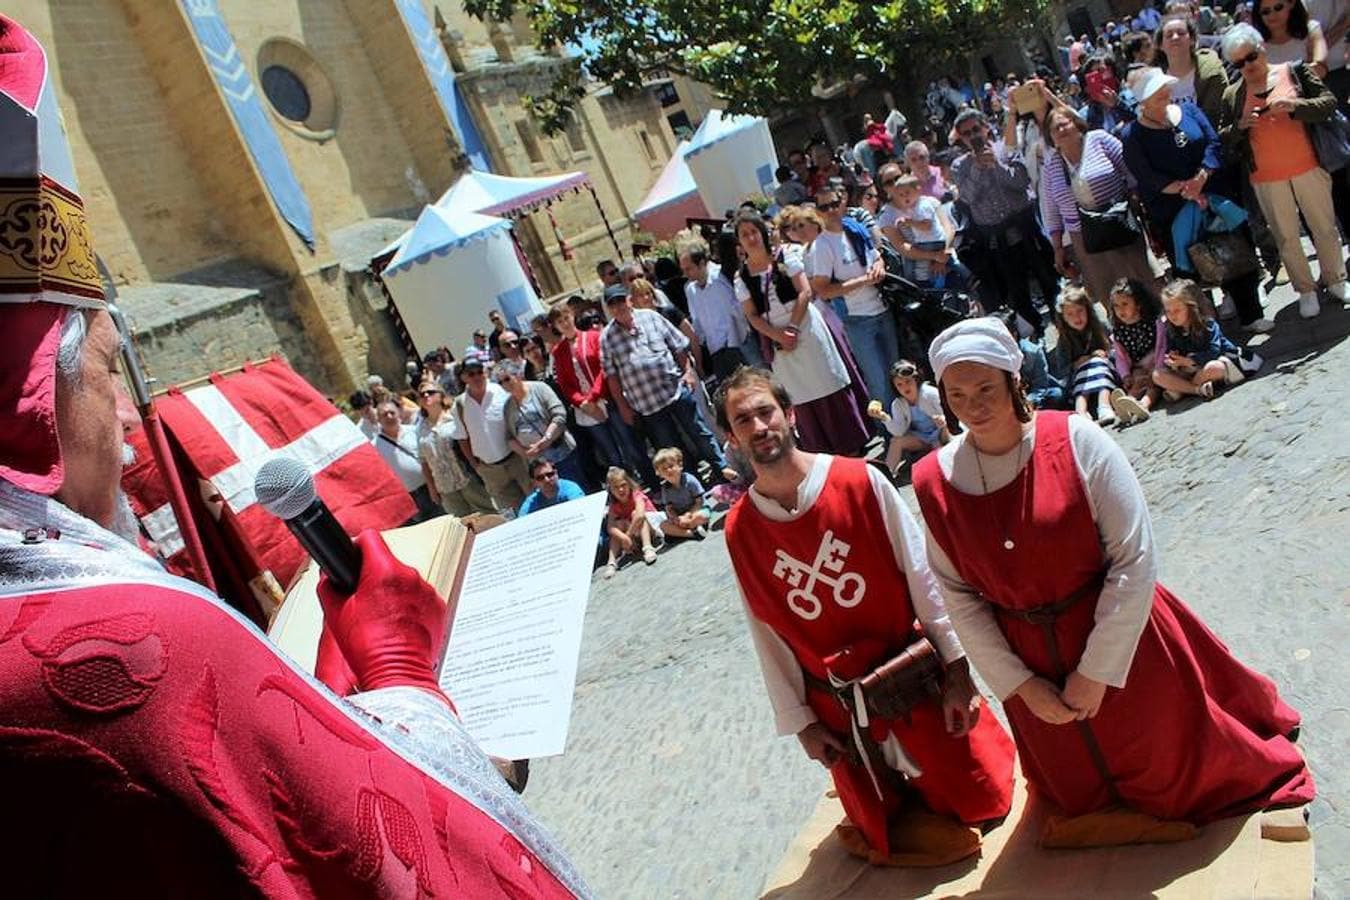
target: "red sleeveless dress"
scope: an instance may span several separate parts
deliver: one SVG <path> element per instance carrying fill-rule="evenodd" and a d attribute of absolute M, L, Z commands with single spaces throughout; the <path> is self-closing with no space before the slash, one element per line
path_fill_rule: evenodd
<path fill-rule="evenodd" d="M 896 564 L 864 461 L 838 457 L 832 462 L 825 488 L 811 509 L 791 522 L 773 521 L 762 515 L 747 496 L 740 499 L 727 518 L 726 537 L 734 568 L 752 614 L 788 643 L 803 670 L 825 682 L 828 670 L 844 680 L 858 677 L 898 653 L 916 638 L 917 625 L 904 574 Z M 929 702 L 912 711 L 909 721 L 872 719 L 868 730 L 878 742 L 893 733 L 922 774 L 910 781 L 933 811 L 973 824 L 1006 816 L 1011 804 L 1013 744 L 997 719 L 986 711 L 970 734 L 959 738 L 947 734 L 940 706 Z M 872 847 L 888 853 L 887 818 L 901 806 L 901 796 L 882 778 L 880 795 L 865 767 L 843 760 L 830 770 L 845 810 Z M 851 733 L 849 713 L 831 692 L 809 685 L 806 700 L 823 724 L 842 737 Z"/>
<path fill-rule="evenodd" d="M 1274 682 L 1242 665 L 1191 610 L 1159 583 L 1124 688 L 1108 688 L 1097 716 L 1085 723 L 1049 724 L 1035 717 L 1020 698 L 1009 697 L 1004 704 L 1028 782 L 1066 814 L 1079 815 L 1109 807 L 1115 800 L 1080 728 L 1089 727 L 1120 800 L 1133 809 L 1162 818 L 1200 823 L 1265 808 L 1304 804 L 1314 797 L 1314 781 L 1299 751 L 1283 736 L 1299 723 L 1298 713 L 1280 700 Z M 934 453 L 915 467 L 914 484 L 926 526 L 964 580 L 998 608 L 1023 611 L 1057 602 L 1100 579 L 1106 564 L 1069 438 L 1069 414 L 1042 412 L 1036 418 L 1035 448 L 1027 465 L 1012 483 L 983 497 L 962 493 L 945 480 Z M 1033 672 L 1062 686 L 1043 626 L 1001 614 L 996 619 L 1011 648 Z M 1095 592 L 1060 615 L 1053 627 L 1066 673 L 1076 667 L 1094 624 Z M 1013 550 L 1004 549 L 1004 534 L 990 523 L 999 522 L 1016 544 Z"/>

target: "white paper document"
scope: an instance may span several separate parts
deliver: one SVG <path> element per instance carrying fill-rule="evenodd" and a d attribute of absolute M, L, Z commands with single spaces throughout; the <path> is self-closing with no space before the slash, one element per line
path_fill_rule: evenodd
<path fill-rule="evenodd" d="M 476 536 L 462 585 L 440 676 L 440 685 L 455 704 L 466 727 L 487 753 L 507 759 L 541 758 L 564 752 L 573 699 L 579 649 L 606 493 L 601 492 L 520 518 Z"/>

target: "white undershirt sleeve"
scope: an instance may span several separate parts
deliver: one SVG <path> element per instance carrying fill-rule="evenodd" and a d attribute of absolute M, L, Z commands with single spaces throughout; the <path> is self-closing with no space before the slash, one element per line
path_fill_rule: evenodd
<path fill-rule="evenodd" d="M 896 565 L 905 575 L 913 609 L 927 636 L 946 664 L 966 656 L 965 651 L 952 625 L 934 574 L 929 568 L 923 531 L 893 485 L 876 467 L 868 465 L 867 470 L 872 489 L 881 510 Z"/>
<path fill-rule="evenodd" d="M 999 700 L 1006 700 L 1020 685 L 1034 674 L 1010 648 L 997 623 L 992 606 L 973 588 L 964 582 L 930 531 L 926 547 L 929 566 L 941 589 L 948 615 L 974 667 Z"/>
<path fill-rule="evenodd" d="M 742 602 L 748 626 L 774 715 L 776 732 L 781 736 L 794 735 L 818 719 L 816 715 L 805 701 L 805 682 L 800 665 L 790 647 L 771 628 L 752 613 L 738 582 L 738 594 Z"/>
<path fill-rule="evenodd" d="M 1125 685 L 1137 644 L 1151 611 L 1157 572 L 1151 521 L 1141 486 L 1121 447 L 1100 428 L 1083 417 L 1070 417 L 1070 441 L 1100 539 L 1108 569 L 1095 612 L 1095 623 L 1077 668 L 1082 675 L 1117 688 Z"/>

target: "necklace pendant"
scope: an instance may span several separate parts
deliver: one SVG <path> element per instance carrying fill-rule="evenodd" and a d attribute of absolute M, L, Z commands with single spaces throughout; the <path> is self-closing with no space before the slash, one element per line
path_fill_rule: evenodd
<path fill-rule="evenodd" d="M 1015 547 L 1015 542 L 1010 539 L 1005 539 L 1003 545 L 1006 550 L 1013 550 Z"/>

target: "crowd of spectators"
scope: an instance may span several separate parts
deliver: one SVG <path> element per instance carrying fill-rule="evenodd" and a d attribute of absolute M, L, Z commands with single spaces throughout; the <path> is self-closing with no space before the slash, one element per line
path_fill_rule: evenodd
<path fill-rule="evenodd" d="M 946 442 L 955 427 L 927 377 L 926 345 L 906 329 L 886 286 L 900 275 L 925 297 L 959 295 L 962 315 L 998 313 L 1024 350 L 1022 383 L 1034 406 L 1071 408 L 1104 424 L 1142 422 L 1158 404 L 1191 395 L 1207 399 L 1260 368 L 1260 357 L 1231 340 L 1218 323 L 1226 315 L 1248 333 L 1268 332 L 1259 260 L 1288 274 L 1305 318 L 1348 298 L 1342 243 L 1347 147 L 1337 120 L 1347 16 L 1340 3 L 1310 13 L 1303 0 L 1267 0 L 1257 8 L 1205 7 L 1177 0 L 1063 44 L 1062 72 L 1006 77 L 975 92 L 944 78 L 931 84 L 917 133 L 899 110 L 864 117 L 858 142 L 833 149 L 822 140 L 785 154 L 769 209 L 746 203 L 721 226 L 682 233 L 664 258 L 599 263 L 600 297 L 574 296 L 527 322 L 509 323 L 496 310 L 458 358 L 442 346 L 415 365 L 417 390 L 401 397 L 377 379 L 351 399 L 361 426 L 418 503 L 419 514 L 527 513 L 595 491 L 608 491 L 608 575 L 628 553 L 652 563 L 664 539 L 700 539 L 709 525 L 708 508 L 742 494 L 753 474 L 719 431 L 708 400 L 719 384 L 744 364 L 769 368 L 793 398 L 801 447 L 858 456 L 881 437 L 890 471 Z M 1303 227 L 1317 250 L 1316 276 L 1300 239 Z"/>

